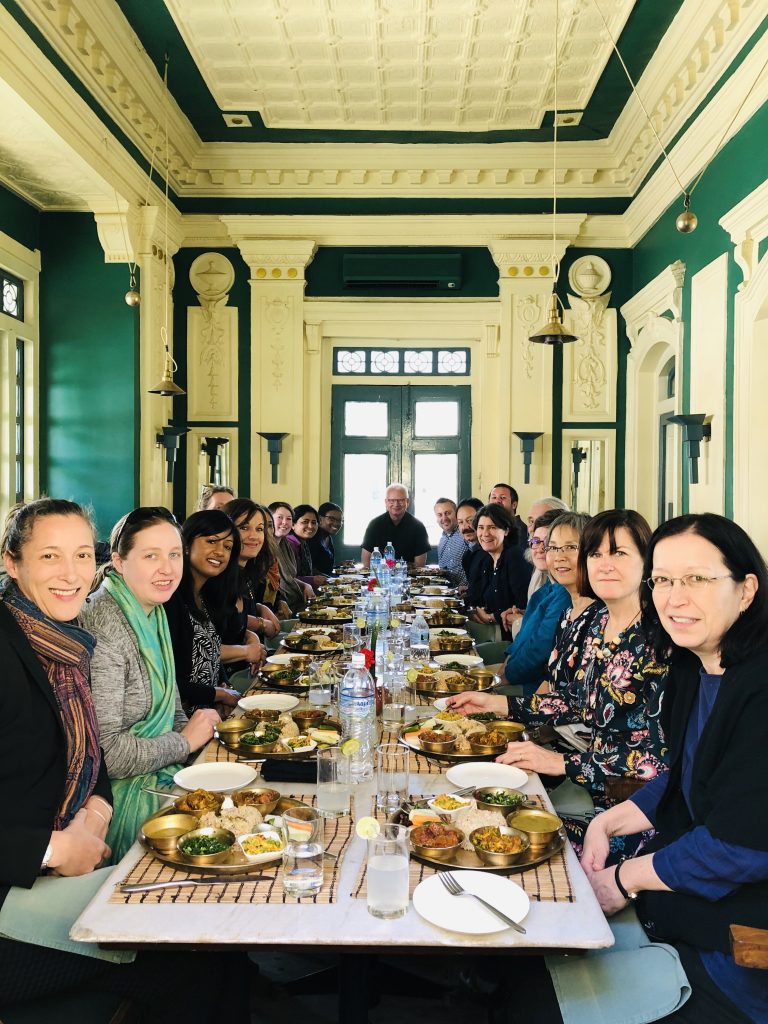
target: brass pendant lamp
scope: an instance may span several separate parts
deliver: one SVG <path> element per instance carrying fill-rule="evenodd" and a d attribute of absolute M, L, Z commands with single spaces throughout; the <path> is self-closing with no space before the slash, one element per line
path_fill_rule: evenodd
<path fill-rule="evenodd" d="M 559 28 L 559 0 L 555 2 L 554 54 L 554 106 L 553 129 L 553 171 L 552 252 L 553 287 L 549 302 L 548 318 L 544 325 L 529 335 L 529 340 L 533 343 L 555 346 L 579 340 L 563 324 L 561 313 L 562 304 L 557 294 L 557 286 L 560 264 L 557 254 L 557 164 L 558 118 Z"/>
<path fill-rule="evenodd" d="M 166 53 L 163 81 L 165 154 L 165 183 L 164 198 L 165 232 L 164 258 L 165 262 L 164 313 L 164 322 L 159 334 L 164 348 L 164 365 L 162 377 L 156 385 L 148 389 L 149 393 L 169 397 L 183 395 L 187 393 L 173 381 L 173 373 L 178 368 L 170 352 L 168 344 L 168 304 L 170 277 L 170 258 L 168 250 L 169 183 L 168 107 L 168 69 L 169 59 Z"/>

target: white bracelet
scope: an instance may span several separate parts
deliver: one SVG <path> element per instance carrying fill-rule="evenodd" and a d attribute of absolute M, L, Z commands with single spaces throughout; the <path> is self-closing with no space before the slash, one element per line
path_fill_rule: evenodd
<path fill-rule="evenodd" d="M 87 807 L 86 810 L 90 813 L 92 813 L 101 818 L 104 823 L 109 827 L 111 819 L 106 817 L 106 816 L 96 809 L 92 807 Z"/>

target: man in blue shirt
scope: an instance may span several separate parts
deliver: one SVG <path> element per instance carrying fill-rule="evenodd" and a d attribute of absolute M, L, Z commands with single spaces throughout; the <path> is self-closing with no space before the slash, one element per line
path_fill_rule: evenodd
<path fill-rule="evenodd" d="M 435 504 L 434 510 L 437 521 L 443 532 L 438 543 L 438 565 L 445 570 L 451 581 L 461 586 L 465 586 L 467 581 L 462 565 L 462 558 L 467 549 L 467 544 L 458 528 L 457 517 L 457 505 L 452 499 L 440 497 Z"/>

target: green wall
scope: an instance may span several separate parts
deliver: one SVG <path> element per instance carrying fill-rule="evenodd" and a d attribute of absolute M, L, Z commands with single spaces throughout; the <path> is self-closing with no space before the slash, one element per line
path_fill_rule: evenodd
<path fill-rule="evenodd" d="M 704 174 L 691 200 L 691 209 L 698 216 L 698 228 L 688 236 L 676 232 L 675 219 L 683 207 L 682 198 L 678 199 L 634 248 L 633 295 L 677 259 L 686 265 L 682 307 L 684 326 L 683 368 L 678 377 L 682 382 L 682 412 L 692 412 L 689 405 L 691 368 L 696 358 L 696 339 L 691 337 L 691 280 L 697 272 L 724 253 L 728 253 L 728 279 L 729 293 L 726 347 L 725 513 L 733 515 L 733 298 L 743 277 L 733 258 L 733 247 L 727 232 L 719 225 L 719 219 L 766 179 L 765 140 L 768 136 L 768 106 L 763 106 L 722 150 Z M 687 469 L 683 474 L 683 513 L 688 509 Z"/>
<path fill-rule="evenodd" d="M 92 214 L 43 214 L 40 219 L 41 276 L 40 281 L 40 437 L 41 493 L 93 504 L 100 537 L 105 538 L 115 521 L 136 504 L 138 492 L 138 312 L 127 307 L 123 297 L 129 283 L 125 265 L 106 265 Z"/>
<path fill-rule="evenodd" d="M 11 191 L 0 185 L 0 231 L 2 231 L 27 248 L 33 250 L 39 248 L 40 215 L 39 211 Z"/>

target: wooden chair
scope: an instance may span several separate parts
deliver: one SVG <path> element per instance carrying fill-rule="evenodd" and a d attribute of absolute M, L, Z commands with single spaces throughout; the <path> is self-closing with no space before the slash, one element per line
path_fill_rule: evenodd
<path fill-rule="evenodd" d="M 730 926 L 731 945 L 735 961 L 738 965 L 751 968 L 768 969 L 768 930 L 753 928 L 734 924 Z"/>
<path fill-rule="evenodd" d="M 626 800 L 646 784 L 646 780 L 642 780 L 630 777 L 605 777 L 605 794 L 609 802 L 614 803 L 618 803 Z"/>

